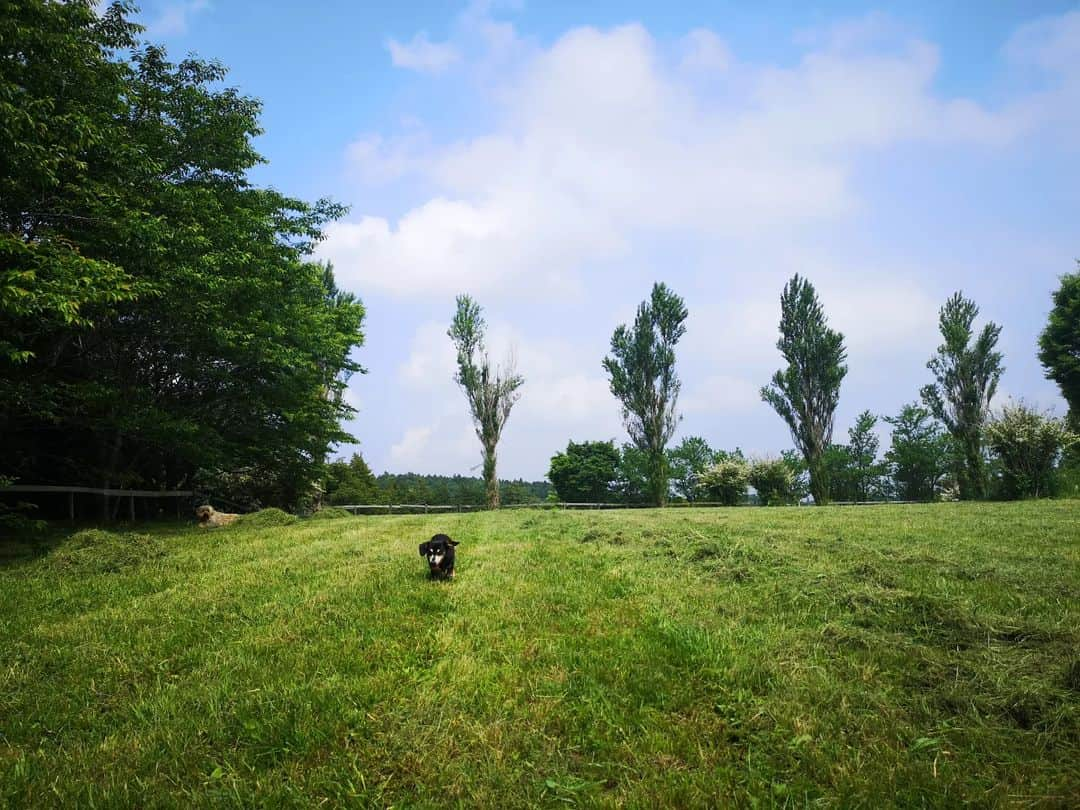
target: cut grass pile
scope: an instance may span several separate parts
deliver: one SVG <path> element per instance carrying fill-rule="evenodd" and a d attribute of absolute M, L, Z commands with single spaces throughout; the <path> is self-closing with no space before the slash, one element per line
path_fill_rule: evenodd
<path fill-rule="evenodd" d="M 140 526 L 131 531 L 86 530 L 56 537 L 47 552 L 0 567 L 0 805 L 269 806 L 359 805 L 517 807 L 570 804 L 616 807 L 758 805 L 885 806 L 957 805 L 1075 806 L 1080 796 L 1080 502 L 850 508 L 481 513 L 440 516 L 364 517 L 233 526 L 218 530 Z M 429 582 L 416 546 L 439 530 L 460 541 L 455 582 Z"/>

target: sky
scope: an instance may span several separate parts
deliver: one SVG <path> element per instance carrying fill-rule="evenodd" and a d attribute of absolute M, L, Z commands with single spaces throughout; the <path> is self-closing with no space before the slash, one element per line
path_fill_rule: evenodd
<path fill-rule="evenodd" d="M 682 420 L 675 438 L 699 434 L 715 447 L 769 455 L 793 446 L 786 427 L 758 392 L 782 363 L 776 347 L 780 292 L 795 272 L 812 280 L 831 324 L 846 336 L 849 371 L 841 389 L 835 439 L 842 442 L 857 413 L 896 414 L 931 378 L 925 364 L 940 342 L 936 322 L 941 303 L 958 289 L 979 303 L 980 319 L 1000 324 L 1005 368 L 996 405 L 1016 398 L 1063 415 L 1065 404 L 1037 361 L 1037 341 L 1059 280 L 1080 259 L 1080 5 L 1059 2 L 747 3 L 558 2 L 368 3 L 323 0 L 315 4 L 238 0 L 146 0 L 138 18 L 175 59 L 192 52 L 230 67 L 229 84 L 262 101 L 264 133 L 256 142 L 267 162 L 252 173 L 253 181 L 303 199 L 329 197 L 350 207 L 347 217 L 329 227 L 317 256 L 333 262 L 339 284 L 361 297 L 367 309 L 364 344 L 355 355 L 368 371 L 351 379 L 347 398 L 359 411 L 348 426 L 359 449 L 375 471 L 479 474 L 480 450 L 463 395 L 453 383 L 454 352 L 446 334 L 457 293 L 470 293 L 484 307 L 492 359 L 513 357 L 526 382 L 499 444 L 499 477 L 544 478 L 552 455 L 572 440 L 628 440 L 601 364 L 615 327 L 630 320 L 657 280 L 685 298 L 690 317 L 677 353 Z"/>

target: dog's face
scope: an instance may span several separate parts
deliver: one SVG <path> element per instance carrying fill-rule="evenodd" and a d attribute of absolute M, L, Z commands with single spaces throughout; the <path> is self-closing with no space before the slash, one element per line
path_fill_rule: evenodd
<path fill-rule="evenodd" d="M 430 541 L 420 544 L 419 549 L 420 555 L 426 557 L 432 569 L 442 568 L 446 561 L 453 558 L 453 549 L 458 543 L 445 534 L 435 534 Z"/>
<path fill-rule="evenodd" d="M 205 522 L 210 518 L 214 511 L 212 506 L 206 505 L 196 507 L 195 513 L 199 522 Z"/>

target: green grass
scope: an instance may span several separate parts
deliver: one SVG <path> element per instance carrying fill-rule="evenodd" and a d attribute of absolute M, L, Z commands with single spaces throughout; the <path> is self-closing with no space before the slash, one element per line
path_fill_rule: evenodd
<path fill-rule="evenodd" d="M 502 808 L 569 804 L 616 807 L 819 806 L 1075 806 L 1080 798 L 1080 502 L 846 508 L 486 513 L 443 516 L 372 517 L 233 527 L 207 532 L 185 527 L 134 527 L 130 533 L 89 530 L 56 539 L 47 553 L 0 567 L 0 806 L 461 806 Z M 429 583 L 416 545 L 438 530 L 460 539 L 458 577 L 451 583 Z"/>

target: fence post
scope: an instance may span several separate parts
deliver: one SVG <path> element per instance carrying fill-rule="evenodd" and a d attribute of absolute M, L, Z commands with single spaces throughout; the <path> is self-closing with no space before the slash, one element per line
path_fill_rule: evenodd
<path fill-rule="evenodd" d="M 75 517 L 74 492 L 68 492 L 68 502 L 69 520 L 74 523 Z"/>

